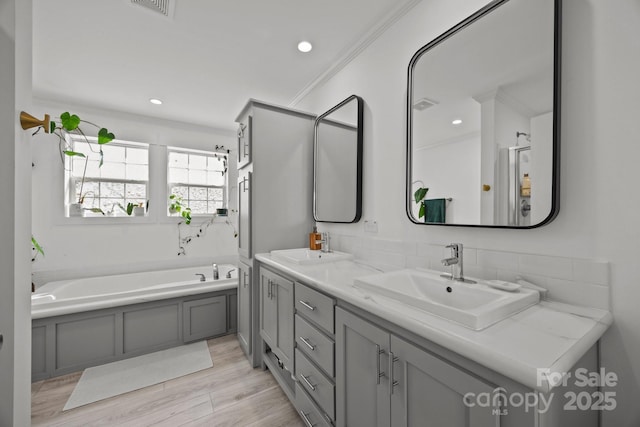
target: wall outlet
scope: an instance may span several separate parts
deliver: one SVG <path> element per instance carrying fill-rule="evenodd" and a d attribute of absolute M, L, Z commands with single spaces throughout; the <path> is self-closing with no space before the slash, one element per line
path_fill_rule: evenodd
<path fill-rule="evenodd" d="M 372 220 L 365 220 L 364 223 L 364 230 L 365 232 L 376 233 L 378 232 L 378 225 L 376 221 Z"/>

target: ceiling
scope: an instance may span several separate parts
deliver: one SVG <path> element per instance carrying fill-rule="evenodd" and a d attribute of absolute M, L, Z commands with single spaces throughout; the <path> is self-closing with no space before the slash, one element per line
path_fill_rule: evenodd
<path fill-rule="evenodd" d="M 34 97 L 179 121 L 224 129 L 235 129 L 234 119 L 250 97 L 281 105 L 291 105 L 323 78 L 343 64 L 387 24 L 416 4 L 420 0 L 326 0 L 315 2 L 307 0 L 171 0 L 173 13 L 168 17 L 127 0 L 33 0 L 33 89 Z M 314 47 L 310 53 L 298 53 L 297 42 L 308 39 Z M 159 106 L 150 104 L 149 98 L 160 98 L 164 103 Z"/>

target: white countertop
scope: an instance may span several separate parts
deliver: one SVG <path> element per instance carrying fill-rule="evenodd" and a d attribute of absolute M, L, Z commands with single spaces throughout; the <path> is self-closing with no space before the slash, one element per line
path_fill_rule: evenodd
<path fill-rule="evenodd" d="M 272 266 L 335 297 L 367 311 L 529 387 L 546 393 L 561 382 L 561 376 L 548 374 L 568 372 L 605 332 L 612 322 L 612 315 L 607 311 L 544 301 L 480 331 L 475 331 L 458 324 L 403 304 L 391 299 L 353 287 L 353 280 L 358 277 L 374 274 L 380 270 L 355 261 L 339 261 L 331 263 L 308 265 L 299 265 L 272 258 L 270 254 L 259 254 L 255 257 L 264 264 Z M 539 369 L 549 370 L 547 374 L 538 375 Z"/>

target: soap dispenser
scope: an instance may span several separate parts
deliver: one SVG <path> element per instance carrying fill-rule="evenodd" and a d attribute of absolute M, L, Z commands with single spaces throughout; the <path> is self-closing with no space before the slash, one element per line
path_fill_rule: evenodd
<path fill-rule="evenodd" d="M 521 196 L 524 197 L 530 197 L 531 195 L 531 183 L 530 178 L 528 173 L 525 173 L 523 179 L 522 178 L 521 191 Z"/>
<path fill-rule="evenodd" d="M 313 230 L 309 235 L 309 249 L 312 250 L 320 250 L 322 247 L 322 243 L 318 243 L 322 238 L 321 234 L 317 231 L 317 226 L 314 225 Z"/>

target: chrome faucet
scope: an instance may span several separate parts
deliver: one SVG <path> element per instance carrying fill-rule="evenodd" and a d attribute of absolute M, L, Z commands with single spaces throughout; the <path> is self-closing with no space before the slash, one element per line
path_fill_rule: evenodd
<path fill-rule="evenodd" d="M 236 270 L 234 269 L 230 269 L 226 274 L 226 278 L 229 279 L 233 278 L 232 277 L 232 272 Z"/>
<path fill-rule="evenodd" d="M 213 265 L 213 278 L 214 280 L 218 280 L 219 278 L 219 273 L 218 266 L 215 262 Z"/>
<path fill-rule="evenodd" d="M 467 283 L 476 283 L 475 281 L 469 280 L 464 278 L 463 251 L 463 245 L 459 243 L 451 243 L 445 247 L 451 249 L 451 257 L 440 260 L 444 266 L 452 266 L 452 273 L 449 275 L 443 275 L 443 277 L 449 277 L 453 280 L 459 281 Z"/>
<path fill-rule="evenodd" d="M 205 274 L 199 273 L 194 274 L 197 276 L 200 276 L 200 282 L 202 282 L 206 281 Z"/>
<path fill-rule="evenodd" d="M 322 244 L 321 251 L 321 252 L 326 253 L 331 252 L 330 245 L 330 237 L 329 232 L 325 232 L 321 233 L 322 237 L 322 240 L 316 240 L 316 244 Z"/>

